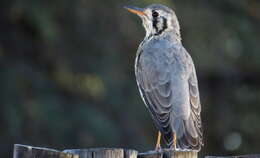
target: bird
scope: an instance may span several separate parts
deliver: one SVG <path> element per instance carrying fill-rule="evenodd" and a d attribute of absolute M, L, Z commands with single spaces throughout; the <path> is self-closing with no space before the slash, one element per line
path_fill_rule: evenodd
<path fill-rule="evenodd" d="M 180 26 L 175 11 L 166 6 L 159 4 L 152 4 L 144 8 L 141 8 L 133 6 L 124 6 L 128 11 L 137 15 L 141 18 L 143 26 L 146 32 L 145 37 L 138 47 L 135 60 L 135 73 L 137 85 L 142 99 L 148 110 L 151 115 L 153 121 L 158 130 L 158 135 L 155 147 L 155 150 L 161 150 L 161 137 L 162 137 L 168 149 L 179 150 L 193 150 L 200 151 L 203 145 L 203 135 L 201 117 L 201 105 L 198 86 L 198 82 L 195 67 L 192 58 L 182 44 L 180 30 Z"/>

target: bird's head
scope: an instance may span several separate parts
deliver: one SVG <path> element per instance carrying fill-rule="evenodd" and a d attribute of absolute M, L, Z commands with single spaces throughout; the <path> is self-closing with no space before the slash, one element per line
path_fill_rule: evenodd
<path fill-rule="evenodd" d="M 158 36 L 164 34 L 165 32 L 169 32 L 172 31 L 175 35 L 179 37 L 180 35 L 180 29 L 179 25 L 178 20 L 174 11 L 171 9 L 163 5 L 157 4 L 153 4 L 144 8 L 140 8 L 131 6 L 126 6 L 125 8 L 129 11 L 135 14 L 136 14 L 142 19 L 143 25 L 146 31 L 146 36 Z"/>

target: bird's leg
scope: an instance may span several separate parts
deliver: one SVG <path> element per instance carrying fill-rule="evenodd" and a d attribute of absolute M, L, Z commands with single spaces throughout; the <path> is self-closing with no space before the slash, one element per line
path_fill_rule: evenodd
<path fill-rule="evenodd" d="M 161 149 L 160 140 L 161 142 L 161 132 L 159 130 L 158 133 L 156 145 L 155 150 L 157 150 L 157 151 Z"/>
<path fill-rule="evenodd" d="M 177 137 L 176 139 L 176 134 L 177 133 L 173 132 L 173 143 L 172 147 L 175 151 L 176 149 L 176 143 L 177 139 L 176 141 Z"/>

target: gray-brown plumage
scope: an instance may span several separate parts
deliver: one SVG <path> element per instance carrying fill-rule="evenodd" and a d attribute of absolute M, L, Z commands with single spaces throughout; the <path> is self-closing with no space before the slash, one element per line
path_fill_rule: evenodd
<path fill-rule="evenodd" d="M 201 109 L 198 86 L 195 68 L 191 57 L 182 45 L 178 20 L 174 12 L 169 8 L 165 6 L 157 4 L 153 4 L 143 9 L 134 7 L 125 7 L 130 11 L 140 16 L 146 31 L 146 35 L 138 49 L 135 64 L 135 71 L 137 83 L 140 93 L 151 115 L 156 126 L 162 134 L 165 141 L 168 147 L 171 147 L 173 143 L 173 133 L 176 133 L 177 140 L 176 145 L 178 149 L 183 149 L 200 150 L 202 143 L 202 129 L 200 113 Z"/>

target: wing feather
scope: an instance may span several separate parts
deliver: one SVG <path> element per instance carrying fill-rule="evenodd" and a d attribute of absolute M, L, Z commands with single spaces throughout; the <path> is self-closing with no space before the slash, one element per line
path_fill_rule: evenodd
<path fill-rule="evenodd" d="M 154 51 L 139 54 L 136 63 L 136 77 L 138 86 L 143 99 L 147 107 L 151 114 L 156 126 L 161 132 L 168 147 L 172 145 L 173 141 L 173 137 L 172 133 L 174 130 L 177 134 L 177 147 L 183 149 L 194 149 L 199 150 L 202 143 L 202 131 L 200 115 L 201 109 L 197 79 L 195 69 L 191 58 L 184 48 L 182 50 L 184 55 L 181 56 L 175 60 L 169 60 L 164 53 L 157 53 Z M 176 83 L 176 80 L 173 80 L 173 76 L 175 72 L 173 69 L 173 62 L 178 62 L 180 67 L 184 72 L 184 76 L 186 75 L 180 83 Z M 174 87 L 178 87 L 178 84 L 188 85 L 178 89 L 174 89 Z M 184 77 L 179 74 L 176 74 L 178 77 Z M 188 117 L 183 117 L 187 115 L 188 110 Z M 178 105 L 183 103 L 183 105 Z"/>
<path fill-rule="evenodd" d="M 189 64 L 189 68 L 191 72 L 188 79 L 189 89 L 189 96 L 191 111 L 189 119 L 183 121 L 184 127 L 185 130 L 183 131 L 184 135 L 180 139 L 180 141 L 178 141 L 180 147 L 181 146 L 187 148 L 199 150 L 203 144 L 202 139 L 202 129 L 200 113 L 201 113 L 201 106 L 199 94 L 198 83 L 197 79 L 196 72 L 193 62 L 189 54 L 187 52 L 187 63 Z"/>
<path fill-rule="evenodd" d="M 172 134 L 170 116 L 172 96 L 171 83 L 169 65 L 166 65 L 165 69 L 161 70 L 158 66 L 158 59 L 150 54 L 150 56 L 145 56 L 142 53 L 136 67 L 136 75 L 138 86 L 143 97 L 143 99 L 152 115 L 153 120 L 157 128 L 163 133 L 166 143 L 170 145 L 172 142 Z M 165 65 L 166 63 L 162 63 Z"/>

